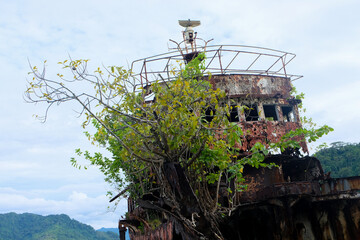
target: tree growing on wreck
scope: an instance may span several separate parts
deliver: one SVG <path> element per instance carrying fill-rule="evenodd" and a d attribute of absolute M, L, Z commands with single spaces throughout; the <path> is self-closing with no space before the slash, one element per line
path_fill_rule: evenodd
<path fill-rule="evenodd" d="M 138 84 L 129 71 L 113 66 L 103 70 L 99 68 L 93 73 L 87 71 L 87 60 L 64 61 L 59 63 L 68 71 L 69 78 L 60 73 L 57 80 L 45 78 L 45 70 L 39 71 L 37 67 L 32 67 L 32 77 L 25 95 L 30 102 L 43 102 L 51 106 L 69 101 L 77 101 L 81 106 L 81 111 L 86 117 L 83 128 L 92 123 L 97 130 L 94 134 L 86 133 L 91 141 L 106 147 L 114 155 L 111 159 L 103 156 L 99 153 L 92 155 L 87 151 L 75 150 L 79 155 L 83 155 L 94 165 L 98 166 L 105 176 L 105 180 L 115 187 L 115 192 L 130 197 L 134 204 L 143 211 L 135 216 L 129 216 L 126 223 L 135 231 L 154 228 L 164 221 L 172 221 L 183 239 L 223 239 L 221 224 L 237 206 L 233 202 L 236 193 L 246 187 L 243 183 L 242 170 L 246 164 L 255 167 L 273 167 L 263 161 L 265 156 L 274 151 L 282 151 L 288 148 L 300 148 L 299 141 L 294 141 L 294 136 L 300 136 L 304 142 L 308 139 L 315 140 L 332 130 L 327 126 L 309 130 L 301 129 L 290 132 L 281 141 L 266 144 L 256 143 L 245 156 L 239 149 L 243 133 L 239 126 L 229 121 L 230 104 L 224 91 L 212 87 L 207 78 L 203 76 L 205 54 L 201 54 L 177 72 L 169 71 L 175 78 L 171 81 L 158 81 L 146 86 Z M 72 87 L 72 83 L 85 83 L 92 86 L 94 91 L 76 93 Z M 72 159 L 72 165 L 77 166 L 76 160 Z"/>

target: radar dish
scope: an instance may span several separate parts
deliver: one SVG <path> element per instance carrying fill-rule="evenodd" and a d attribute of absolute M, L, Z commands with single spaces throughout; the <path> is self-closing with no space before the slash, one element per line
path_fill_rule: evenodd
<path fill-rule="evenodd" d="M 196 27 L 200 25 L 200 21 L 198 20 L 192 20 L 188 19 L 190 20 L 179 20 L 179 25 L 183 27 Z"/>

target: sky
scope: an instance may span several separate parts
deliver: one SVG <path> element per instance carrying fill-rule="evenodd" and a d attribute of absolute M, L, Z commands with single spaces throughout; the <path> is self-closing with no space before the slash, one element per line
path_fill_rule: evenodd
<path fill-rule="evenodd" d="M 304 92 L 306 113 L 315 123 L 329 125 L 336 130 L 321 140 L 328 143 L 339 141 L 356 143 L 360 142 L 360 40 L 360 2 L 356 0 L 324 0 L 222 1 L 168 1 L 155 0 L 149 1 L 91 1 L 75 0 L 50 1 L 0 0 L 0 101 L 0 110 L 2 114 L 0 121 L 0 213 L 13 212 L 30 212 L 44 215 L 64 213 L 75 219 L 92 226 L 96 229 L 103 227 L 116 227 L 118 219 L 128 210 L 126 200 L 121 200 L 116 207 L 107 200 L 106 192 L 113 188 L 106 184 L 100 171 L 92 166 L 86 171 L 73 168 L 70 163 L 70 158 L 75 156 L 74 149 L 79 148 L 106 153 L 105 149 L 96 149 L 88 143 L 81 127 L 82 118 L 75 111 L 80 109 L 75 104 L 62 104 L 51 109 L 47 121 L 43 124 L 32 116 L 44 114 L 44 106 L 28 104 L 23 97 L 30 69 L 29 63 L 40 66 L 46 60 L 48 78 L 55 77 L 60 69 L 57 63 L 70 57 L 77 59 L 90 59 L 89 68 L 114 65 L 127 66 L 137 59 L 167 52 L 168 39 L 182 41 L 181 28 L 178 24 L 179 19 L 201 20 L 201 25 L 195 29 L 204 40 L 214 38 L 212 44 L 238 44 L 272 48 L 294 53 L 298 56 L 288 65 L 287 72 L 305 76 L 294 83 L 299 92 Z M 84 160 L 79 160 L 84 164 L 89 164 Z"/>

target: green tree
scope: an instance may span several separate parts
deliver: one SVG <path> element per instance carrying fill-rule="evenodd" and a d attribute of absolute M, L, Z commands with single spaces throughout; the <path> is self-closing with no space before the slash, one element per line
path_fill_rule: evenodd
<path fill-rule="evenodd" d="M 320 160 L 325 172 L 331 172 L 331 177 L 345 177 L 356 176 L 360 175 L 360 143 L 353 143 L 335 142 L 330 144 L 330 147 L 319 150 L 313 155 Z"/>
<path fill-rule="evenodd" d="M 56 239 L 93 240 L 109 240 L 118 238 L 117 234 L 109 232 L 102 232 L 96 231 L 90 226 L 69 218 L 67 215 L 54 215 L 44 216 L 28 213 L 19 214 L 13 213 L 9 213 L 5 214 L 0 214 L 0 240 L 36 240 L 43 239 L 45 240 Z"/>
<path fill-rule="evenodd" d="M 48 106 L 74 100 L 80 104 L 86 117 L 83 127 L 91 123 L 96 127 L 95 134 L 86 133 L 91 141 L 106 147 L 114 155 L 111 159 L 103 156 L 99 153 L 91 154 L 87 151 L 76 150 L 77 154 L 83 155 L 94 165 L 99 166 L 107 181 L 123 194 L 130 196 L 137 204 L 151 213 L 152 217 L 164 214 L 182 228 L 183 237 L 195 238 L 202 237 L 213 239 L 222 239 L 220 225 L 224 217 L 236 208 L 232 201 L 237 191 L 244 189 L 242 171 L 245 165 L 256 167 L 270 167 L 274 165 L 263 163 L 264 158 L 269 152 L 291 148 L 300 148 L 299 141 L 291 140 L 295 135 L 313 141 L 332 130 L 326 126 L 312 130 L 301 129 L 288 133 L 280 142 L 270 143 L 266 146 L 256 143 L 246 157 L 240 157 L 235 143 L 241 143 L 242 131 L 238 125 L 228 122 L 229 108 L 225 92 L 213 88 L 209 82 L 209 78 L 203 76 L 204 68 L 204 53 L 200 55 L 185 66 L 170 71 L 173 77 L 171 81 L 158 81 L 146 86 L 139 84 L 139 80 L 132 78 L 131 73 L 122 68 L 113 66 L 105 70 L 97 69 L 94 74 L 89 74 L 86 68 L 88 60 L 65 61 L 60 63 L 65 69 L 69 69 L 71 80 L 58 73 L 59 80 L 48 80 L 36 67 L 32 67 L 33 80 L 29 82 L 26 97 L 32 102 L 47 102 Z M 68 84 L 85 82 L 93 86 L 94 93 L 77 93 Z M 229 202 L 226 206 L 219 204 L 220 184 L 226 185 L 226 196 Z M 72 165 L 78 166 L 76 160 L 72 158 Z M 150 223 L 151 218 L 148 213 L 147 217 Z M 144 222 L 146 228 L 150 225 Z"/>

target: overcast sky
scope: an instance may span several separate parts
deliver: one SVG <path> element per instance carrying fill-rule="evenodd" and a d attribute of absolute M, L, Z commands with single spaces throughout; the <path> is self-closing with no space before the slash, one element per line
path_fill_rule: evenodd
<path fill-rule="evenodd" d="M 0 59 L 1 81 L 0 96 L 1 100 L 0 137 L 0 212 L 31 212 L 45 215 L 65 213 L 78 220 L 96 227 L 116 227 L 118 218 L 127 210 L 126 200 L 121 201 L 115 212 L 108 211 L 107 207 L 113 208 L 105 194 L 112 188 L 103 182 L 103 177 L 95 167 L 86 171 L 74 169 L 68 160 L 75 155 L 74 148 L 93 149 L 87 141 L 80 126 L 82 119 L 77 118 L 76 106 L 65 104 L 50 110 L 48 121 L 44 124 L 33 118 L 33 114 L 42 114 L 43 107 L 25 103 L 23 96 L 29 71 L 28 60 L 35 65 L 40 65 L 46 59 L 49 77 L 54 76 L 59 69 L 56 63 L 68 57 L 90 59 L 90 67 L 115 65 L 126 66 L 137 59 L 166 52 L 168 39 L 181 40 L 181 28 L 176 21 L 180 19 L 201 19 L 201 25 L 196 30 L 203 39 L 214 39 L 213 44 L 239 44 L 266 47 L 296 53 L 297 57 L 290 63 L 288 72 L 305 76 L 294 83 L 298 90 L 306 94 L 305 104 L 307 115 L 320 124 L 327 124 L 335 128 L 334 132 L 322 140 L 329 143 L 337 141 L 360 142 L 360 14 L 360 2 L 356 0 L 333 1 L 329 0 L 227 1 L 159 1 L 82 1 L 0 0 Z"/>

